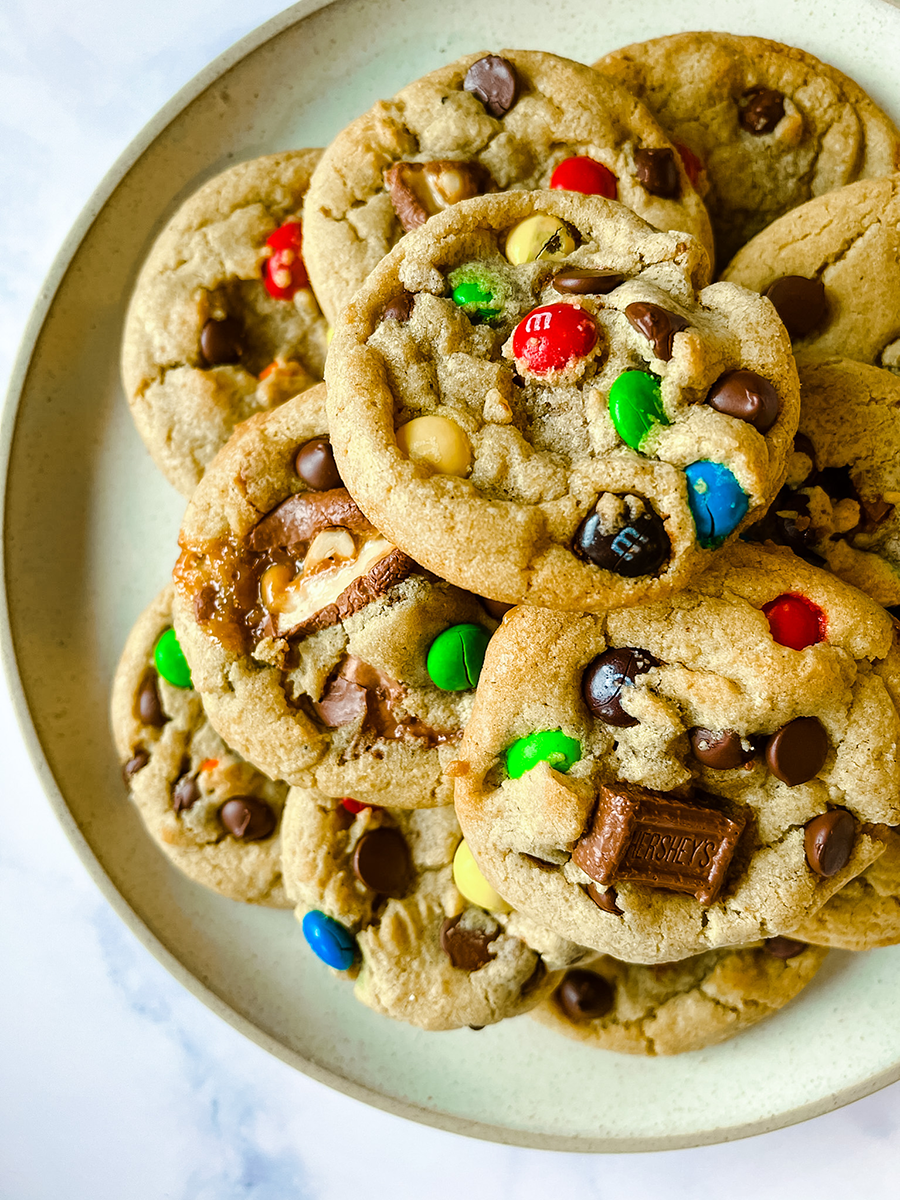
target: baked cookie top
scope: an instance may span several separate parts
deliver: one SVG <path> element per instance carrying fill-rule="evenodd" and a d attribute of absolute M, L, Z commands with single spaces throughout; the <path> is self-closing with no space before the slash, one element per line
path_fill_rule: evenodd
<path fill-rule="evenodd" d="M 339 470 L 364 512 L 418 562 L 453 582 L 499 600 L 585 611 L 677 590 L 711 562 L 716 549 L 762 512 L 780 485 L 798 414 L 796 370 L 786 333 L 768 303 L 727 283 L 706 286 L 706 258 L 698 243 L 684 235 L 658 232 L 618 202 L 561 191 L 510 192 L 463 201 L 408 235 L 375 269 L 336 325 L 327 367 L 329 422 Z"/>
<path fill-rule="evenodd" d="M 582 958 L 585 952 L 514 912 L 488 887 L 466 854 L 452 805 L 412 811 L 366 807 L 350 799 L 331 799 L 316 791 L 296 788 L 290 791 L 285 819 L 285 879 L 309 944 L 321 959 L 356 980 L 356 996 L 375 1011 L 432 1030 L 486 1025 L 531 1009 L 551 993 L 564 967 Z"/>
<path fill-rule="evenodd" d="M 172 628 L 173 589 L 169 585 L 143 612 L 129 635 L 114 677 L 111 702 L 112 732 L 130 794 L 150 834 L 174 865 L 194 880 L 232 899 L 281 907 L 291 907 L 282 885 L 280 820 L 288 787 L 263 775 L 227 746 L 208 722 Z"/>
<path fill-rule="evenodd" d="M 328 441 L 323 384 L 276 409 L 245 421 L 210 467 L 187 508 L 180 536 L 181 554 L 176 567 L 175 625 L 209 717 L 222 736 L 262 770 L 290 782 L 400 807 L 451 802 L 453 788 L 442 767 L 456 756 L 461 728 L 469 713 L 485 647 L 497 621 L 477 598 L 427 574 L 369 523 L 343 487 Z"/>
<path fill-rule="evenodd" d="M 811 198 L 860 179 L 890 174 L 900 167 L 900 131 L 853 80 L 805 51 L 766 39 L 715 32 L 686 32 L 635 43 L 606 55 L 594 65 L 633 91 L 649 108 L 690 164 L 710 213 L 720 262 L 725 262 L 766 225 Z"/>
<path fill-rule="evenodd" d="M 797 358 L 818 359 L 844 357 L 900 371 L 900 173 L 886 178 L 863 180 L 814 199 L 786 214 L 753 238 L 729 263 L 722 278 L 763 293 L 772 301 L 790 333 Z"/>
<path fill-rule="evenodd" d="M 588 1045 L 615 1052 L 651 1056 L 680 1054 L 720 1043 L 779 1011 L 813 979 L 828 951 L 783 937 L 758 946 L 710 951 L 681 961 L 649 966 L 622 962 L 604 955 L 568 971 L 551 998 L 534 1011 L 533 1016 L 542 1023 Z"/>
<path fill-rule="evenodd" d="M 584 65 L 541 51 L 504 51 L 498 54 L 471 54 L 408 85 L 389 101 L 380 101 L 349 125 L 327 148 L 313 176 L 305 207 L 306 257 L 315 291 L 332 323 L 374 267 L 408 231 L 455 202 L 488 192 L 556 187 L 617 198 L 659 229 L 685 230 L 700 239 L 712 256 L 712 239 L 708 216 L 677 154 L 652 116 L 630 92 Z"/>
<path fill-rule="evenodd" d="M 881 368 L 841 359 L 820 362 L 808 362 L 800 366 L 801 404 L 800 424 L 786 482 L 765 517 L 744 535 L 749 539 L 786 545 L 812 563 L 824 566 L 891 609 L 900 605 L 900 410 L 900 377 Z"/>
<path fill-rule="evenodd" d="M 301 203 L 321 150 L 281 152 L 240 163 L 207 182 L 183 204 L 156 240 L 138 278 L 126 317 L 122 354 L 122 380 L 136 425 L 156 464 L 180 493 L 189 496 L 211 460 L 239 422 L 256 412 L 272 408 L 322 378 L 326 346 L 326 324 L 311 289 L 302 258 Z"/>
<path fill-rule="evenodd" d="M 574 941 L 629 961 L 653 963 L 788 932 L 877 857 L 885 843 L 875 823 L 900 824 L 900 719 L 897 708 L 900 655 L 889 614 L 863 594 L 785 551 L 737 545 L 689 589 L 660 602 L 582 616 L 521 607 L 506 616 L 489 649 L 456 770 L 456 805 L 463 832 L 489 882 L 516 908 Z"/>

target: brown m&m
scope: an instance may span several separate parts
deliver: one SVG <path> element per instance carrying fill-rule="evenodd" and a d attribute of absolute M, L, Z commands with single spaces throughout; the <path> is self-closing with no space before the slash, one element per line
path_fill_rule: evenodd
<path fill-rule="evenodd" d="M 805 825 L 804 844 L 807 862 L 814 872 L 825 878 L 831 877 L 843 868 L 850 861 L 857 830 L 857 822 L 850 812 L 842 809 L 833 809 L 813 819 Z"/>
<path fill-rule="evenodd" d="M 273 833 L 278 823 L 276 814 L 266 802 L 252 796 L 243 795 L 232 797 L 223 804 L 219 811 L 220 822 L 229 834 L 241 840 L 252 841 L 264 839 Z"/>
<path fill-rule="evenodd" d="M 717 411 L 753 425 L 761 433 L 767 432 L 776 421 L 780 408 L 779 396 L 772 384 L 756 373 L 746 370 L 735 370 L 727 373 L 720 377 L 707 394 L 706 403 Z"/>
<path fill-rule="evenodd" d="M 409 889 L 412 876 L 412 864 L 409 848 L 404 837 L 398 830 L 387 825 L 365 832 L 357 844 L 353 854 L 352 867 L 357 878 L 367 887 L 376 893 L 398 899 L 403 897 Z"/>
<path fill-rule="evenodd" d="M 589 711 L 607 724 L 626 729 L 639 724 L 638 719 L 629 714 L 621 704 L 622 689 L 633 685 L 637 677 L 660 664 L 648 651 L 638 648 L 623 647 L 608 650 L 594 659 L 585 670 L 582 677 L 582 694 Z"/>
<path fill-rule="evenodd" d="M 582 969 L 575 969 L 568 972 L 554 994 L 555 1001 L 569 1019 L 578 1022 L 585 1022 L 605 1016 L 612 1009 L 615 999 L 615 993 L 612 984 L 601 975 Z"/>
<path fill-rule="evenodd" d="M 766 762 L 770 770 L 779 780 L 792 787 L 807 782 L 815 777 L 823 767 L 829 751 L 829 741 L 827 733 L 819 720 L 814 717 L 799 717 L 788 723 L 768 739 L 765 751 Z"/>

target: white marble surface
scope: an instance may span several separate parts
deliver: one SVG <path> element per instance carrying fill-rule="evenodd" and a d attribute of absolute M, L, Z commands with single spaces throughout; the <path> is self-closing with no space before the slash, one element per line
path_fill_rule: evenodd
<path fill-rule="evenodd" d="M 0 748 L 3 764 L 3 836 L 0 842 L 0 1023 L 3 1065 L 0 1101 L 0 1196 L 5 1200 L 121 1200 L 341 1199 L 352 1193 L 399 1200 L 470 1195 L 525 1200 L 555 1191 L 605 1200 L 681 1200 L 723 1191 L 732 1200 L 763 1196 L 799 1200 L 864 1193 L 879 1200 L 900 1193 L 900 1085 L 801 1126 L 729 1145 L 655 1155 L 592 1157 L 503 1148 L 424 1128 L 364 1107 L 306 1079 L 242 1038 L 175 983 L 114 915 L 88 877 L 42 797 L 4 691 L 0 692 Z M 100 178 L 157 109 L 215 55 L 280 9 L 277 0 L 155 0 L 138 7 L 105 0 L 3 0 L 0 19 L 0 379 L 6 380 L 31 306 L 58 247 Z"/>

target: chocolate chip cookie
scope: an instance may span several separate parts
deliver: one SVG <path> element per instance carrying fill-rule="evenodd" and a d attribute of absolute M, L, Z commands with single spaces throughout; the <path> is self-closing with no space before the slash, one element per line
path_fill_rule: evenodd
<path fill-rule="evenodd" d="M 571 940 L 628 961 L 654 963 L 789 932 L 878 857 L 885 844 L 881 825 L 900 824 L 900 649 L 890 615 L 865 595 L 784 550 L 736 545 L 687 590 L 660 602 L 582 616 L 521 607 L 508 615 L 490 646 L 456 770 L 456 805 L 463 832 L 486 878 L 510 904 Z"/>
<path fill-rule="evenodd" d="M 291 907 L 282 885 L 280 820 L 288 789 L 286 785 L 269 779 L 236 754 L 215 732 L 206 717 L 172 627 L 172 586 L 163 590 L 139 618 L 126 642 L 113 684 L 111 714 L 113 735 L 130 793 L 148 831 L 174 865 L 192 879 L 232 899 L 278 907 Z"/>
<path fill-rule="evenodd" d="M 419 563 L 455 583 L 497 600 L 586 611 L 668 593 L 684 585 L 713 560 L 715 551 L 763 511 L 780 486 L 799 410 L 796 371 L 786 334 L 769 305 L 745 290 L 718 283 L 705 288 L 705 255 L 693 238 L 655 230 L 617 202 L 559 191 L 506 193 L 463 201 L 408 235 L 376 268 L 336 326 L 328 363 L 330 430 L 341 474 L 366 515 Z"/>
<path fill-rule="evenodd" d="M 405 233 L 456 202 L 489 192 L 552 187 L 618 199 L 659 229 L 684 230 L 698 237 L 712 254 L 709 219 L 678 155 L 648 111 L 625 88 L 580 64 L 539 51 L 503 51 L 499 54 L 471 54 L 406 86 L 391 101 L 380 101 L 345 129 L 326 150 L 314 174 L 305 206 L 306 256 L 313 285 L 332 323 L 371 271 Z"/>
<path fill-rule="evenodd" d="M 594 65 L 630 89 L 646 104 L 676 145 L 710 211 L 719 259 L 726 263 L 742 245 L 776 219 L 811 198 L 860 179 L 887 175 L 900 168 L 900 131 L 853 80 L 805 51 L 766 39 L 715 32 L 686 32 L 635 43 L 606 55 Z"/>
<path fill-rule="evenodd" d="M 563 970 L 586 953 L 512 911 L 484 885 L 460 866 L 462 839 L 452 806 L 406 811 L 368 807 L 350 799 L 336 800 L 313 790 L 293 788 L 285 812 L 285 883 L 310 946 L 321 959 L 355 980 L 356 996 L 375 1011 L 432 1030 L 486 1025 L 527 1010 L 549 997 Z"/>
<path fill-rule="evenodd" d="M 622 962 L 604 955 L 567 971 L 551 998 L 533 1012 L 535 1019 L 569 1037 L 598 1048 L 621 1053 L 651 1056 L 679 1054 L 721 1043 L 779 1011 L 812 980 L 827 955 L 826 949 L 781 937 L 758 946 L 706 952 L 681 961 L 650 966 Z"/>
<path fill-rule="evenodd" d="M 724 272 L 722 278 L 763 293 L 771 300 L 790 333 L 797 358 L 818 359 L 840 356 L 900 371 L 900 173 L 886 178 L 863 180 L 809 201 L 767 227 L 736 255 Z"/>
<path fill-rule="evenodd" d="M 326 327 L 303 265 L 302 200 L 321 150 L 300 150 L 271 155 L 238 164 L 206 183 L 179 209 L 155 242 L 138 279 L 125 321 L 121 376 L 138 430 L 157 465 L 177 490 L 188 496 L 237 423 L 256 412 L 272 408 L 323 378 Z"/>
<path fill-rule="evenodd" d="M 801 364 L 801 419 L 786 483 L 763 520 L 746 532 L 747 539 L 785 544 L 810 562 L 824 566 L 892 609 L 900 604 L 900 516 L 896 507 L 900 499 L 900 377 L 881 368 L 841 359 Z"/>
<path fill-rule="evenodd" d="M 176 568 L 175 625 L 209 718 L 223 737 L 263 771 L 289 782 L 399 807 L 449 803 L 453 789 L 442 768 L 456 757 L 461 729 L 469 713 L 485 648 L 497 621 L 479 599 L 427 574 L 368 522 L 343 485 L 328 441 L 323 384 L 242 425 L 208 470 L 187 508 L 180 537 L 182 552 Z"/>

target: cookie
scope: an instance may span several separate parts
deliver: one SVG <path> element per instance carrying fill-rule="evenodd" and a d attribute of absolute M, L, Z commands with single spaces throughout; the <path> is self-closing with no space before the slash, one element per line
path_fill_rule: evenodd
<path fill-rule="evenodd" d="M 618 84 L 580 64 L 539 51 L 502 51 L 500 55 L 471 54 L 406 86 L 391 101 L 380 101 L 346 128 L 325 151 L 311 181 L 305 207 L 306 259 L 317 296 L 332 323 L 371 271 L 405 233 L 457 201 L 489 192 L 553 187 L 618 199 L 659 229 L 687 230 L 713 251 L 708 217 L 677 154 L 647 110 Z"/>
<path fill-rule="evenodd" d="M 207 182 L 181 206 L 154 244 L 138 278 L 126 318 L 122 355 L 122 378 L 135 423 L 158 468 L 181 493 L 188 497 L 212 459 L 241 419 L 276 406 L 321 379 L 326 349 L 326 324 L 311 290 L 302 257 L 301 203 L 321 150 L 300 150 L 266 156 L 238 164 Z"/>
<path fill-rule="evenodd" d="M 786 483 L 763 520 L 746 532 L 747 539 L 787 545 L 807 560 L 830 570 L 886 606 L 900 606 L 900 514 L 895 506 L 900 502 L 900 378 L 884 369 L 848 360 L 836 359 L 800 365 L 801 419 Z"/>
<path fill-rule="evenodd" d="M 568 939 L 631 962 L 656 963 L 788 932 L 879 856 L 884 846 L 881 824 L 900 824 L 900 649 L 890 615 L 863 594 L 785 551 L 735 545 L 693 586 L 662 602 L 582 616 L 521 607 L 507 615 L 488 652 L 456 772 L 456 806 L 464 834 L 487 879 L 510 904 Z"/>
<path fill-rule="evenodd" d="M 785 332 L 768 305 L 747 291 L 705 281 L 704 253 L 693 239 L 655 230 L 617 202 L 559 191 L 504 193 L 463 201 L 408 235 L 374 271 L 336 325 L 327 367 L 330 432 L 342 477 L 366 515 L 419 563 L 452 582 L 497 600 L 585 611 L 674 591 L 712 562 L 715 551 L 761 513 L 780 485 L 798 413 L 796 371 Z"/>
<path fill-rule="evenodd" d="M 650 1056 L 679 1054 L 721 1043 L 779 1011 L 811 981 L 827 955 L 826 949 L 778 938 L 766 945 L 711 951 L 677 962 L 648 966 L 622 962 L 604 955 L 568 971 L 550 999 L 537 1008 L 532 1015 L 543 1024 L 587 1045 L 620 1053 Z M 786 946 L 791 957 L 781 957 Z"/>
<path fill-rule="evenodd" d="M 425 573 L 366 520 L 342 484 L 327 437 L 323 384 L 269 413 L 258 415 L 242 425 L 208 470 L 187 508 L 180 537 L 182 552 L 176 568 L 175 625 L 210 720 L 226 740 L 262 770 L 291 783 L 398 807 L 450 803 L 453 785 L 442 769 L 456 757 L 461 729 L 470 711 L 484 650 L 497 621 L 477 598 Z"/>
<path fill-rule="evenodd" d="M 829 901 L 792 931 L 792 936 L 817 945 L 856 951 L 900 944 L 900 839 L 895 831 L 888 834 L 886 851 L 872 865 L 838 891 Z"/>
<path fill-rule="evenodd" d="M 126 782 L 146 828 L 171 862 L 191 879 L 232 899 L 278 907 L 290 907 L 282 882 L 280 821 L 288 789 L 286 784 L 272 781 L 245 761 L 220 738 L 207 720 L 172 629 L 172 586 L 165 588 L 141 615 L 128 638 L 114 677 L 111 705 L 112 732 Z"/>
<path fill-rule="evenodd" d="M 720 261 L 724 263 L 765 226 L 814 197 L 860 179 L 887 175 L 900 168 L 900 131 L 855 82 L 807 52 L 766 39 L 715 32 L 686 32 L 635 43 L 604 56 L 594 66 L 630 89 L 651 110 L 691 167 L 710 214 Z"/>
<path fill-rule="evenodd" d="M 729 263 L 722 278 L 763 293 L 771 299 L 790 333 L 796 356 L 812 360 L 842 356 L 900 372 L 900 173 L 886 178 L 863 180 L 816 198 L 785 215 L 753 238 Z"/>
<path fill-rule="evenodd" d="M 562 968 L 583 958 L 585 952 L 508 909 L 473 872 L 474 865 L 461 866 L 461 835 L 452 805 L 411 811 L 367 807 L 352 800 L 331 799 L 316 790 L 292 788 L 285 811 L 284 856 L 286 886 L 311 947 L 321 959 L 354 978 L 357 998 L 377 1012 L 431 1030 L 487 1025 L 528 1010 L 548 997 L 560 980 Z M 464 895 L 456 881 L 472 895 Z"/>

